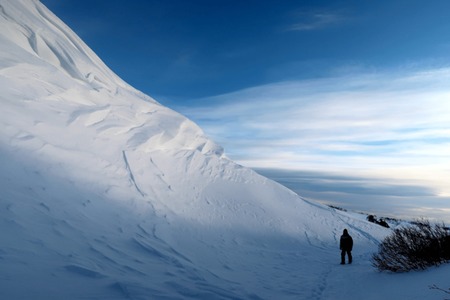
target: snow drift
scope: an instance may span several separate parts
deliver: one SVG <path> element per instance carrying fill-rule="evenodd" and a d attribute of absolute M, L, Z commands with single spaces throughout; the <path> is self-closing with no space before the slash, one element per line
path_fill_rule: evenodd
<path fill-rule="evenodd" d="M 367 222 L 361 217 L 305 201 L 289 190 L 224 157 L 222 148 L 207 138 L 199 127 L 189 120 L 136 90 L 120 79 L 62 22 L 37 0 L 0 0 L 0 152 L 1 156 L 0 183 L 0 264 L 0 298 L 5 299 L 342 299 L 352 293 L 357 298 L 368 293 L 374 299 L 384 295 L 378 288 L 380 283 L 389 284 L 389 280 L 370 269 L 369 257 L 387 230 Z M 353 270 L 340 268 L 337 244 L 343 228 L 348 228 L 356 244 Z M 430 294 L 425 283 L 405 295 L 423 297 Z M 404 279 L 403 287 L 414 280 L 423 284 L 421 276 Z M 394 295 L 404 295 L 391 289 Z"/>

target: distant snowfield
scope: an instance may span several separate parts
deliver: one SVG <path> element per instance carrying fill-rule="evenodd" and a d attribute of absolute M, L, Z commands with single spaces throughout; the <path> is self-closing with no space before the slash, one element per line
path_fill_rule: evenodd
<path fill-rule="evenodd" d="M 286 188 L 228 160 L 220 147 L 206 137 L 201 129 L 189 120 L 129 86 L 109 70 L 93 52 L 65 25 L 37 0 L 0 0 L 0 158 L 0 233 L 0 299 L 349 299 L 443 299 L 442 292 L 428 289 L 433 284 L 448 288 L 449 266 L 405 274 L 378 273 L 371 265 L 370 258 L 379 243 L 390 231 L 366 221 L 362 215 L 338 211 L 303 199 Z M 339 266 L 338 239 L 344 227 L 348 229 L 355 242 L 353 265 Z"/>

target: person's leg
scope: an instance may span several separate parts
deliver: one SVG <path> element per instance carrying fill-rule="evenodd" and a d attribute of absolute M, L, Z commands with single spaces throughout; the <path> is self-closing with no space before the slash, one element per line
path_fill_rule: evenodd
<path fill-rule="evenodd" d="M 347 251 L 348 257 L 349 262 L 347 263 L 351 264 L 352 262 L 352 256 L 351 251 Z"/>
<path fill-rule="evenodd" d="M 345 252 L 343 249 L 341 252 L 341 264 L 345 264 Z"/>

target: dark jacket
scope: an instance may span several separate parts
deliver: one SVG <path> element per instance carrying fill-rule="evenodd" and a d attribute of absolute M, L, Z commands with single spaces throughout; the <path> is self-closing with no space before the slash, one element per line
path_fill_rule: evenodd
<path fill-rule="evenodd" d="M 346 251 L 351 251 L 353 246 L 353 241 L 352 237 L 348 234 L 347 230 L 344 230 L 343 234 L 340 239 L 340 249 Z"/>

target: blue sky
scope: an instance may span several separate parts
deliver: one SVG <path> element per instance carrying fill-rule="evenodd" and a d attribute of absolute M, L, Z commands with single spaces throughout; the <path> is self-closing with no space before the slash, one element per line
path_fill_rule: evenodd
<path fill-rule="evenodd" d="M 417 215 L 435 210 L 448 214 L 450 206 L 450 54 L 450 1 L 237 1 L 159 1 L 41 0 L 65 22 L 124 80 L 164 104 L 186 115 L 200 125 L 208 135 L 224 147 L 228 157 L 249 167 L 269 169 L 278 168 L 324 174 L 324 178 L 369 178 L 379 186 L 383 181 L 388 188 L 363 188 L 367 195 L 380 196 L 371 202 L 394 201 L 396 193 L 387 198 L 384 191 L 403 191 L 410 201 L 414 201 L 412 191 L 426 191 L 426 195 L 417 192 L 416 203 L 421 203 Z M 361 191 L 336 188 L 341 198 L 354 199 Z M 310 196 L 318 199 L 337 198 L 321 188 L 322 193 Z M 327 179 L 332 187 L 338 182 Z"/>
<path fill-rule="evenodd" d="M 214 0 L 196 1 L 172 0 L 164 1 L 142 0 L 118 1 L 88 0 L 43 0 L 45 4 L 79 34 L 83 39 L 109 66 L 129 83 L 156 98 L 174 101 L 201 98 L 280 81 L 326 77 L 355 70 L 376 71 L 380 69 L 401 68 L 417 65 L 435 67 L 448 63 L 450 21 L 448 17 L 449 1 L 437 1 L 427 2 L 410 0 L 402 1 L 271 1 L 256 0 L 236 1 Z"/>

